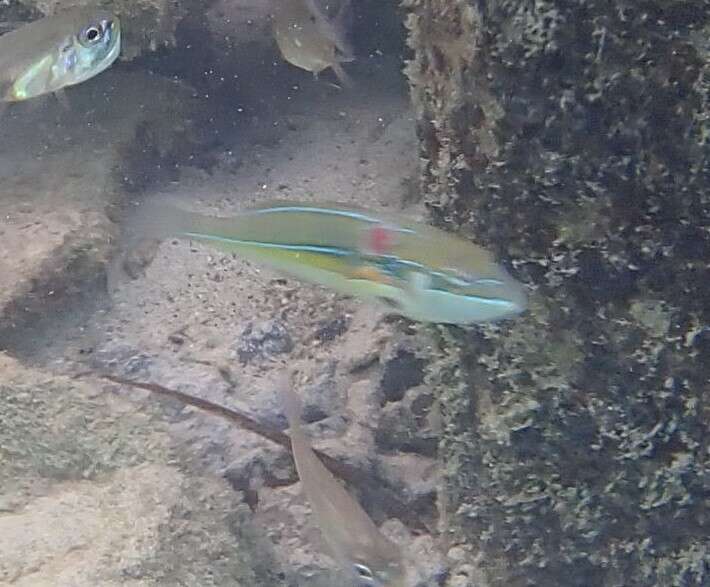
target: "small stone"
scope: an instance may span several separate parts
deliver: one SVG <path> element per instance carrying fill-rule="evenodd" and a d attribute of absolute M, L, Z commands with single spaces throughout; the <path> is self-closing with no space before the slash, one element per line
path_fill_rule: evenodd
<path fill-rule="evenodd" d="M 337 361 L 328 361 L 315 375 L 313 381 L 303 386 L 300 392 L 303 403 L 303 411 L 302 418 L 305 423 L 311 423 L 323 420 L 342 411 L 345 399 L 342 390 L 336 385 L 335 374 Z"/>
<path fill-rule="evenodd" d="M 121 344 L 115 345 L 108 345 L 87 356 L 89 365 L 98 370 L 120 375 L 131 375 L 146 374 L 152 366 L 154 361 L 150 356 L 129 345 Z"/>
<path fill-rule="evenodd" d="M 250 323 L 244 331 L 238 344 L 235 354 L 244 365 L 256 358 L 265 358 L 280 354 L 286 354 L 293 350 L 293 341 L 285 326 L 279 320 L 269 320 L 256 324 Z"/>
<path fill-rule="evenodd" d="M 411 351 L 400 349 L 385 365 L 384 372 L 380 384 L 380 388 L 384 395 L 385 402 L 394 402 L 401 401 L 404 397 L 405 391 L 422 383 L 424 379 L 424 359 L 419 358 Z"/>
<path fill-rule="evenodd" d="M 315 335 L 316 340 L 323 342 L 329 342 L 340 336 L 346 332 L 350 324 L 350 320 L 346 317 L 341 316 L 332 320 L 322 323 L 316 332 Z"/>

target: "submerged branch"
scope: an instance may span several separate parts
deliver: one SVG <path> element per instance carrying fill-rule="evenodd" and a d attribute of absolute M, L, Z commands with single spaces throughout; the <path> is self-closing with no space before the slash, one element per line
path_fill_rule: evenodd
<path fill-rule="evenodd" d="M 267 424 L 261 422 L 242 412 L 156 383 L 142 382 L 108 374 L 85 372 L 73 376 L 76 380 L 90 377 L 107 380 L 117 384 L 129 386 L 174 399 L 237 424 L 240 427 L 254 433 L 283 447 L 291 453 L 292 451 L 289 435 Z M 393 489 L 385 485 L 370 472 L 337 460 L 323 452 L 314 448 L 313 451 L 332 474 L 349 485 L 357 487 L 363 495 L 373 494 L 373 489 L 377 491 L 376 500 L 381 502 L 384 509 L 390 514 L 398 518 L 412 529 L 428 532 L 429 528 L 413 511 L 412 507 L 401 500 Z"/>

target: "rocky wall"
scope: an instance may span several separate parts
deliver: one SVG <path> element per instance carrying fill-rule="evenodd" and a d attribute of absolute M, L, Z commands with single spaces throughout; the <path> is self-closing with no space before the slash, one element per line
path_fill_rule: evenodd
<path fill-rule="evenodd" d="M 710 85 L 707 45 L 710 12 L 708 2 L 570 2 L 559 0 L 404 0 L 413 57 L 407 67 L 418 124 L 425 196 L 437 221 L 493 249 L 530 288 L 531 307 L 523 317 L 503 324 L 469 330 L 447 329 L 439 332 L 441 359 L 432 364 L 428 381 L 440 391 L 444 433 L 438 450 L 446 468 L 449 539 L 456 547 L 458 584 L 471 584 L 476 570 L 483 570 L 488 585 L 702 585 L 710 581 L 707 509 L 708 425 L 707 393 L 710 388 L 710 268 L 710 190 L 708 96 Z"/>

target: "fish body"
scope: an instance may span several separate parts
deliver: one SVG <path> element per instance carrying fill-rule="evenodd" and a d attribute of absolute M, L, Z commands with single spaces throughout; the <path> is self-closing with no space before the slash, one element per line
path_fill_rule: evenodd
<path fill-rule="evenodd" d="M 347 42 L 342 21 L 350 0 L 343 0 L 338 15 L 333 19 L 329 19 L 316 3 L 316 0 L 280 0 L 273 16 L 273 29 L 275 40 L 284 59 L 293 65 L 317 75 L 327 68 L 331 68 L 343 85 L 352 85 L 349 77 L 343 69 L 340 63 L 354 60 L 352 49 Z"/>
<path fill-rule="evenodd" d="M 431 226 L 339 204 L 313 204 L 282 202 L 270 202 L 228 218 L 201 215 L 165 204 L 155 205 L 153 212 L 148 208 L 138 221 L 138 232 L 141 237 L 161 240 L 168 237 L 181 236 L 205 243 L 284 272 L 301 280 L 322 285 L 344 294 L 382 302 L 396 313 L 423 322 L 465 324 L 506 318 L 522 312 L 527 304 L 523 288 L 482 248 L 461 238 Z"/>
<path fill-rule="evenodd" d="M 322 535 L 335 558 L 356 582 L 357 587 L 403 587 L 404 575 L 401 552 L 398 546 L 382 534 L 363 508 L 333 476 L 314 453 L 301 425 L 301 408 L 300 399 L 290 387 L 290 377 L 284 376 L 280 386 L 285 405 L 294 460 L 302 487 Z"/>
<path fill-rule="evenodd" d="M 75 8 L 62 13 L 37 20 L 0 36 L 0 102 L 17 102 L 58 91 L 66 87 L 83 82 L 108 68 L 119 55 L 121 42 L 120 20 L 111 13 L 103 10 L 86 8 Z"/>

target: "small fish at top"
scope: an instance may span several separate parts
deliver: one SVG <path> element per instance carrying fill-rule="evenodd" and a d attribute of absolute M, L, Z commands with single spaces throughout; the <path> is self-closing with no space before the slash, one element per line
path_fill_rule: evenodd
<path fill-rule="evenodd" d="M 351 0 L 342 0 L 335 18 L 328 18 L 327 13 L 319 7 L 316 0 L 279 0 L 273 16 L 273 29 L 276 42 L 284 59 L 293 65 L 311 72 L 316 76 L 325 69 L 331 68 L 344 86 L 352 86 L 351 80 L 340 64 L 354 60 L 353 50 L 347 41 L 344 22 Z"/>
<path fill-rule="evenodd" d="M 231 217 L 215 217 L 192 212 L 155 200 L 143 206 L 136 218 L 123 260 L 146 241 L 160 241 L 170 237 L 185 237 L 258 262 L 304 281 L 321 285 L 343 294 L 381 302 L 393 312 L 417 321 L 441 323 L 464 324 L 495 320 L 516 315 L 526 309 L 526 296 L 522 287 L 482 248 L 466 240 L 432 226 L 407 220 L 403 217 L 378 213 L 340 204 L 281 202 L 270 202 L 242 211 Z"/>
<path fill-rule="evenodd" d="M 289 424 L 289 433 L 296 469 L 305 495 L 311 507 L 322 536 L 333 556 L 357 587 L 403 587 L 405 578 L 401 551 L 398 546 L 382 534 L 363 508 L 333 476 L 314 453 L 301 424 L 302 407 L 299 397 L 292 388 L 291 373 L 285 372 L 279 382 Z"/>
<path fill-rule="evenodd" d="M 107 69 L 119 55 L 121 43 L 120 20 L 113 14 L 104 10 L 89 8 L 76 8 L 29 23 L 0 36 L 0 103 L 18 102 L 61 90 L 66 87 L 83 82 Z"/>

